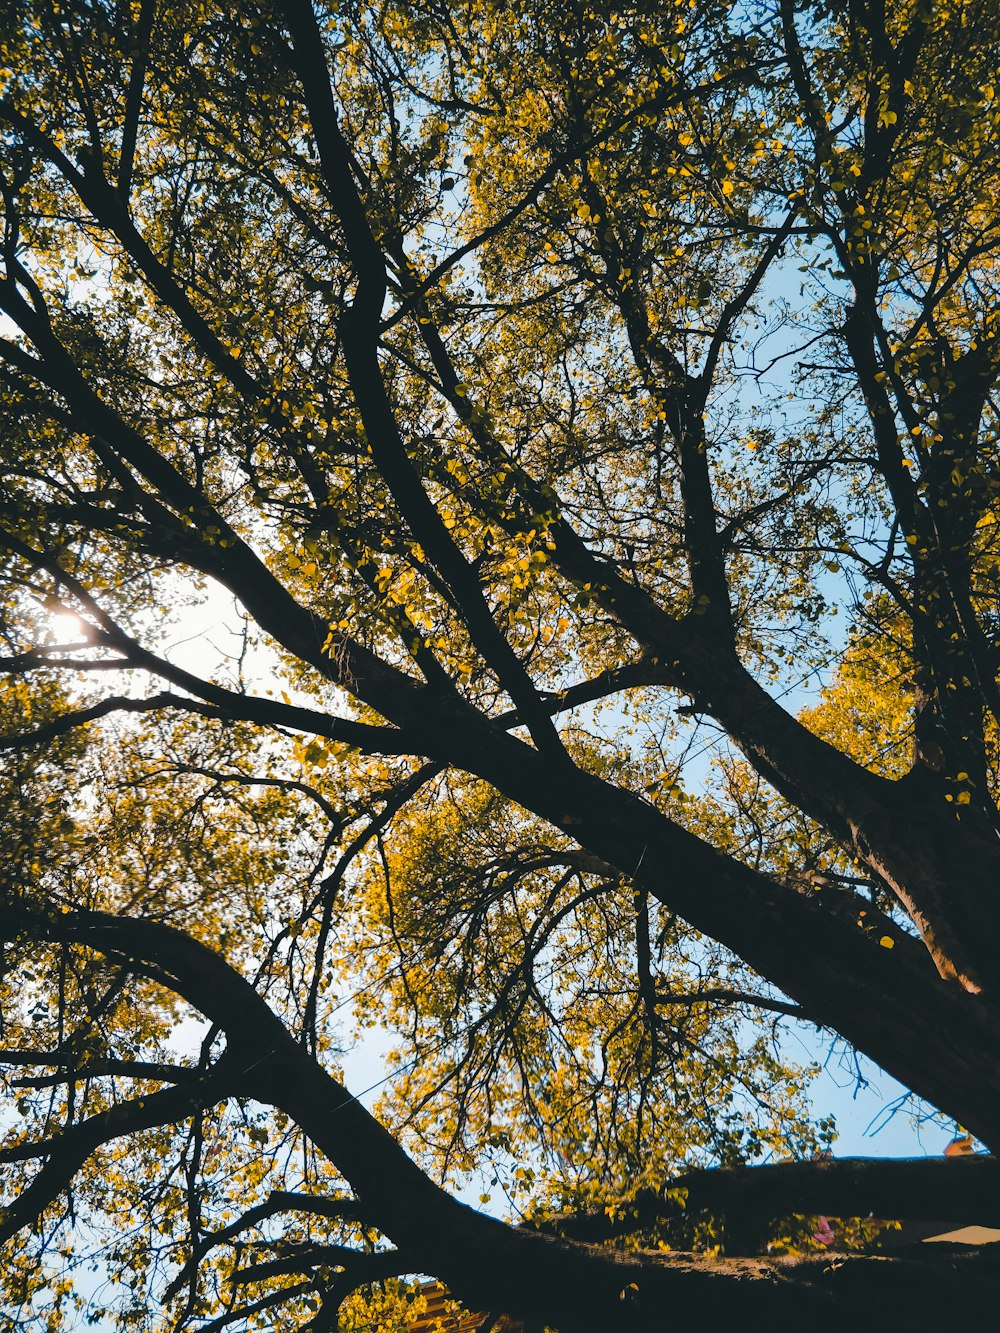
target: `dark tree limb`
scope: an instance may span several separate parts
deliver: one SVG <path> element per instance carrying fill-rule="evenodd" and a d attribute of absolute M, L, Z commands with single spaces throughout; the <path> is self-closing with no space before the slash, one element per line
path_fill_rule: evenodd
<path fill-rule="evenodd" d="M 65 1192 L 90 1155 L 105 1143 L 140 1131 L 185 1119 L 201 1106 L 216 1101 L 228 1091 L 230 1081 L 217 1070 L 202 1080 L 197 1088 L 177 1087 L 125 1102 L 68 1127 L 47 1140 L 0 1151 L 0 1161 L 15 1161 L 44 1156 L 47 1160 L 27 1187 L 3 1208 L 0 1218 L 0 1245 L 24 1227 L 30 1225 Z"/>
<path fill-rule="evenodd" d="M 178 1085 L 198 1080 L 204 1076 L 204 1072 L 193 1067 L 138 1060 L 104 1059 L 91 1058 L 81 1064 L 77 1055 L 45 1060 L 19 1059 L 16 1052 L 8 1055 L 0 1053 L 0 1064 L 37 1064 L 58 1065 L 61 1071 L 54 1074 L 25 1076 L 12 1080 L 12 1086 L 41 1088 L 102 1077 L 117 1077 L 173 1083 Z"/>
<path fill-rule="evenodd" d="M 346 1280 L 354 1287 L 412 1271 L 414 1263 L 410 1257 L 396 1250 L 362 1252 L 345 1245 L 331 1244 L 297 1246 L 293 1253 L 233 1270 L 227 1281 L 234 1286 L 244 1285 L 278 1276 L 313 1272 L 325 1268 L 342 1269 Z"/>
<path fill-rule="evenodd" d="M 727 988 L 716 987 L 683 994 L 674 994 L 666 992 L 657 992 L 655 996 L 656 1006 L 690 1006 L 702 1003 L 725 1003 L 749 1006 L 796 1018 L 806 1018 L 806 1013 L 800 1005 L 764 996 Z"/>
<path fill-rule="evenodd" d="M 751 1167 L 707 1169 L 688 1172 L 671 1180 L 662 1190 L 643 1192 L 613 1213 L 568 1213 L 543 1220 L 538 1229 L 593 1243 L 631 1232 L 653 1230 L 660 1224 L 699 1212 L 760 1222 L 797 1214 L 824 1214 L 836 1217 L 873 1217 L 885 1220 L 927 1220 L 989 1226 L 1000 1226 L 1000 1161 L 992 1156 L 909 1159 L 828 1158 Z"/>
<path fill-rule="evenodd" d="M 1 919 L 8 938 L 30 928 L 33 933 L 151 962 L 178 992 L 224 1029 L 229 1039 L 230 1085 L 288 1113 L 350 1183 L 369 1221 L 411 1256 L 413 1269 L 439 1275 L 469 1308 L 503 1310 L 565 1329 L 585 1331 L 611 1326 L 637 1332 L 662 1328 L 663 1310 L 720 1320 L 806 1322 L 814 1329 L 842 1329 L 845 1313 L 859 1318 L 876 1300 L 886 1313 L 882 1326 L 889 1329 L 933 1328 L 944 1318 L 978 1318 L 996 1305 L 1000 1260 L 989 1254 L 933 1254 L 919 1263 L 901 1259 L 825 1255 L 795 1260 L 711 1260 L 683 1254 L 620 1253 L 515 1228 L 458 1203 L 426 1176 L 385 1129 L 295 1041 L 259 995 L 218 954 L 173 928 L 159 923 L 89 912 L 50 915 L 25 903 L 12 903 Z M 191 1104 L 187 1090 L 175 1089 L 150 1097 L 152 1123 L 179 1117 Z M 43 1183 L 41 1177 L 25 1194 L 43 1192 L 46 1204 L 70 1178 L 75 1165 Z M 5 1223 L 9 1235 L 37 1211 L 23 1208 Z"/>
<path fill-rule="evenodd" d="M 310 1280 L 281 1288 L 249 1304 L 237 1306 L 214 1319 L 200 1325 L 198 1333 L 218 1333 L 233 1323 L 273 1308 L 297 1297 L 306 1295 L 314 1290 L 314 1283 Z"/>
<path fill-rule="evenodd" d="M 211 1249 L 234 1240 L 248 1230 L 278 1215 L 288 1212 L 303 1212 L 337 1220 L 359 1222 L 364 1220 L 360 1208 L 355 1200 L 287 1191 L 273 1191 L 264 1202 L 248 1210 L 229 1225 L 202 1236 L 194 1248 L 190 1257 L 171 1281 L 165 1291 L 164 1299 L 169 1300 L 187 1283 L 203 1258 Z"/>

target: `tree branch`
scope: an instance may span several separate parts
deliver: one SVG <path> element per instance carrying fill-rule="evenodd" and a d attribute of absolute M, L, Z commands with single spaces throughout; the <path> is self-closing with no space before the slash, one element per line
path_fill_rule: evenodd
<path fill-rule="evenodd" d="M 413 1270 L 413 1260 L 396 1250 L 363 1252 L 344 1245 L 332 1244 L 306 1245 L 291 1254 L 284 1254 L 274 1259 L 236 1269 L 229 1275 L 228 1282 L 232 1285 L 246 1285 L 276 1276 L 312 1272 L 319 1268 L 341 1268 L 353 1288 Z"/>
<path fill-rule="evenodd" d="M 288 1191 L 273 1191 L 264 1202 L 248 1210 L 229 1225 L 202 1236 L 193 1249 L 192 1254 L 168 1285 L 164 1294 L 164 1301 L 169 1300 L 187 1283 L 201 1261 L 210 1250 L 235 1238 L 247 1230 L 283 1212 L 304 1212 L 337 1220 L 363 1222 L 363 1215 L 357 1201 Z"/>
<path fill-rule="evenodd" d="M 66 1128 L 48 1140 L 0 1151 L 0 1161 L 23 1160 L 43 1155 L 48 1159 L 30 1184 L 0 1212 L 0 1245 L 21 1229 L 32 1224 L 68 1187 L 89 1156 L 104 1144 L 114 1139 L 186 1118 L 200 1106 L 219 1100 L 230 1089 L 229 1074 L 217 1069 L 202 1079 L 193 1091 L 189 1086 L 172 1088 L 123 1103 Z"/>
<path fill-rule="evenodd" d="M 831 1263 L 829 1255 L 791 1261 L 745 1260 L 706 1261 L 695 1256 L 620 1253 L 513 1228 L 456 1202 L 424 1174 L 381 1125 L 294 1040 L 260 996 L 214 952 L 169 925 L 95 913 L 48 914 L 21 901 L 0 917 L 7 938 L 26 931 L 152 962 L 166 976 L 174 976 L 177 991 L 224 1029 L 229 1039 L 231 1085 L 287 1112 L 352 1185 L 368 1220 L 411 1256 L 414 1270 L 436 1273 L 471 1309 L 497 1309 L 581 1332 L 610 1324 L 624 1330 L 657 1330 L 665 1308 L 713 1320 L 806 1321 L 815 1329 L 842 1329 L 845 1312 L 860 1315 L 875 1300 L 887 1311 L 885 1328 L 931 1327 L 946 1316 L 976 1317 L 995 1306 L 998 1261 L 992 1256 L 933 1255 L 918 1265 L 904 1260 L 844 1256 Z M 191 1104 L 187 1090 L 173 1089 L 146 1100 L 146 1116 L 174 1118 Z M 24 1195 L 43 1193 L 46 1204 L 69 1178 L 64 1168 L 58 1180 L 38 1181 Z M 26 1220 L 24 1206 L 6 1223 L 8 1235 Z M 639 1302 L 622 1298 L 636 1288 Z"/>
<path fill-rule="evenodd" d="M 643 1191 L 613 1212 L 569 1213 L 544 1219 L 537 1229 L 582 1241 L 600 1242 L 618 1235 L 654 1230 L 659 1224 L 701 1212 L 760 1223 L 796 1214 L 823 1214 L 841 1218 L 870 1217 L 886 1220 L 923 1220 L 994 1226 L 1000 1225 L 1000 1161 L 992 1156 L 912 1159 L 832 1158 L 759 1166 L 695 1170 L 673 1178 L 659 1191 Z"/>

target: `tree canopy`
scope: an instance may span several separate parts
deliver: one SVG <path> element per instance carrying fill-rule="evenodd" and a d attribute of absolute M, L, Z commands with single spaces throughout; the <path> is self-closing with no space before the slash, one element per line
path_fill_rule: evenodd
<path fill-rule="evenodd" d="M 849 1318 L 918 1330 L 996 1310 L 1000 1273 L 989 1247 L 877 1249 L 878 1220 L 997 1224 L 1000 1176 L 989 1151 L 956 1160 L 838 1160 L 783 1031 L 803 1022 L 869 1058 L 989 1150 L 1000 1148 L 1000 450 L 996 385 L 1000 367 L 1000 35 L 993 0 L 518 0 L 274 0 L 5 0 L 0 7 L 0 458 L 0 801 L 2 1307 L 12 1328 L 397 1330 L 421 1310 L 420 1276 L 438 1278 L 465 1307 L 536 1328 L 646 1330 L 693 1318 L 842 1328 Z M 374 1090 L 344 1086 L 347 1047 L 362 1034 L 394 1049 Z"/>

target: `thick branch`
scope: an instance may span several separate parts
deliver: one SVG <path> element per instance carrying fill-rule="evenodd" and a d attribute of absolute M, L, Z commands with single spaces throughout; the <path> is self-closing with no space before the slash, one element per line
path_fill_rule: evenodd
<path fill-rule="evenodd" d="M 199 1106 L 219 1099 L 227 1087 L 226 1079 L 207 1076 L 194 1090 L 187 1086 L 173 1088 L 120 1104 L 74 1125 L 43 1142 L 7 1150 L 0 1155 L 0 1160 L 21 1160 L 36 1156 L 47 1156 L 47 1161 L 29 1185 L 0 1212 L 0 1244 L 37 1219 L 68 1187 L 89 1156 L 105 1143 L 117 1138 L 186 1118 Z"/>
<path fill-rule="evenodd" d="M 164 1300 L 169 1300 L 186 1284 L 204 1257 L 211 1249 L 235 1239 L 247 1230 L 256 1227 L 273 1217 L 286 1212 L 304 1212 L 343 1221 L 363 1221 L 362 1213 L 356 1201 L 287 1191 L 273 1191 L 264 1202 L 248 1210 L 228 1226 L 204 1235 L 194 1248 L 190 1257 L 165 1289 Z"/>
<path fill-rule="evenodd" d="M 410 1271 L 413 1267 L 412 1259 L 396 1250 L 363 1252 L 344 1245 L 323 1244 L 305 1246 L 292 1253 L 234 1270 L 228 1280 L 231 1285 L 245 1285 L 277 1276 L 312 1272 L 320 1268 L 339 1268 L 344 1270 L 352 1288 Z"/>
<path fill-rule="evenodd" d="M 295 69 L 302 86 L 330 197 L 336 204 L 358 278 L 354 299 L 341 318 L 341 331 L 350 382 L 365 428 L 372 457 L 412 533 L 453 590 L 474 643 L 510 695 L 540 751 L 564 758 L 560 739 L 526 669 L 493 618 L 477 574 L 451 536 L 409 458 L 384 383 L 378 357 L 379 323 L 387 285 L 385 258 L 369 224 L 339 126 L 321 34 L 312 6 L 304 0 L 285 0 L 281 7 L 291 34 Z"/>
<path fill-rule="evenodd" d="M 615 1212 L 571 1213 L 546 1219 L 539 1228 L 579 1240 L 595 1242 L 630 1232 L 652 1230 L 660 1223 L 701 1211 L 760 1222 L 797 1214 L 824 1214 L 837 1217 L 873 1217 L 886 1220 L 923 1220 L 994 1226 L 1000 1225 L 1000 1162 L 992 1156 L 914 1159 L 834 1158 L 751 1167 L 710 1169 L 689 1172 L 673 1179 L 660 1191 L 644 1191 Z"/>
<path fill-rule="evenodd" d="M 931 1256 L 926 1262 L 848 1257 L 776 1262 L 763 1260 L 706 1261 L 689 1255 L 625 1254 L 520 1231 L 459 1204 L 436 1186 L 372 1117 L 297 1044 L 254 990 L 214 952 L 166 925 L 93 913 L 48 915 L 22 905 L 4 914 L 7 936 L 27 930 L 144 960 L 176 980 L 177 990 L 228 1032 L 235 1071 L 243 1090 L 288 1112 L 348 1180 L 374 1225 L 411 1254 L 414 1270 L 436 1273 L 471 1308 L 499 1309 L 566 1329 L 659 1330 L 664 1309 L 718 1323 L 723 1320 L 805 1322 L 815 1329 L 842 1329 L 845 1314 L 861 1317 L 874 1300 L 886 1311 L 883 1328 L 931 1328 L 941 1319 L 978 1317 L 996 1304 L 997 1263 L 988 1256 Z M 178 1097 L 179 1089 L 156 1097 Z"/>

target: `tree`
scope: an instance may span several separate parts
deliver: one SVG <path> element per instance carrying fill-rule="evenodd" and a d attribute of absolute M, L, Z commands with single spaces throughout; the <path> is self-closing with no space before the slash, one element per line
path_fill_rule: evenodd
<path fill-rule="evenodd" d="M 871 1163 L 829 1159 L 775 1033 L 787 1018 L 813 1023 L 866 1055 L 993 1150 L 1000 1141 L 997 666 L 997 180 L 1000 35 L 988 0 L 561 3 L 243 4 L 14 0 L 4 5 L 2 334 L 4 629 L 3 1057 L 14 1102 L 6 1126 L 5 1299 L 15 1326 L 72 1319 L 74 1275 L 98 1243 L 107 1281 L 128 1277 L 123 1326 L 395 1327 L 412 1273 L 437 1276 L 470 1307 L 560 1329 L 660 1327 L 672 1317 L 794 1319 L 834 1328 L 877 1304 L 884 1327 L 924 1328 L 996 1306 L 996 1261 L 987 1250 L 870 1254 L 857 1224 L 833 1262 L 809 1216 L 997 1220 L 996 1159 Z M 337 1081 L 336 1024 L 348 990 L 358 1019 L 396 1029 L 406 1065 L 377 1119 Z M 509 1179 L 529 1218 L 516 1227 L 466 1207 L 438 1182 L 484 1167 Z M 219 662 L 185 660 L 174 627 L 210 589 L 231 596 L 233 629 L 215 632 Z M 789 694 L 808 677 L 824 682 L 819 704 L 796 711 Z M 784 1218 L 791 1255 L 766 1252 L 769 1220 Z M 800 1160 L 753 1167 L 764 1151 Z"/>

